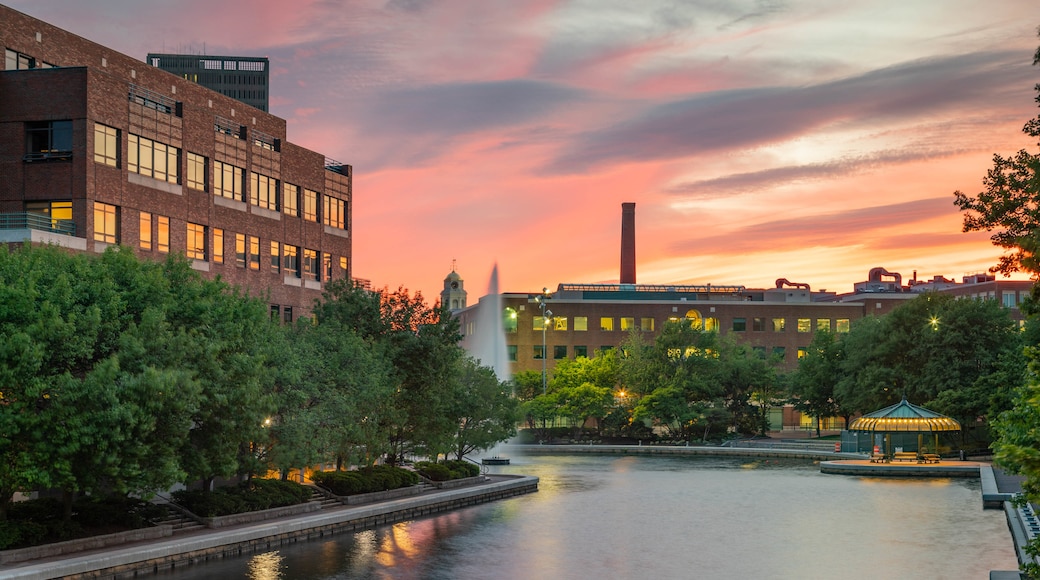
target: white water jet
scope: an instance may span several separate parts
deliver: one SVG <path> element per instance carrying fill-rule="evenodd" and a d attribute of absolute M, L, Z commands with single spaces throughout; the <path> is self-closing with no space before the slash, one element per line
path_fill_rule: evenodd
<path fill-rule="evenodd" d="M 511 379 L 510 365 L 507 352 L 503 319 L 503 302 L 499 287 L 497 263 L 492 268 L 487 294 L 480 298 L 475 331 L 471 344 L 470 355 L 479 360 L 481 365 L 492 368 L 500 381 L 507 381 Z"/>

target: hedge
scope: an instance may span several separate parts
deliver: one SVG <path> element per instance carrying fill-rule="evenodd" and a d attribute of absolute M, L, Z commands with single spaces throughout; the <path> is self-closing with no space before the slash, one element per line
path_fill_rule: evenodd
<path fill-rule="evenodd" d="M 252 479 L 236 486 L 219 488 L 212 491 L 195 491 L 183 490 L 172 493 L 175 502 L 200 517 L 214 517 L 300 504 L 309 500 L 311 496 L 311 489 L 295 482 L 270 479 Z"/>
<path fill-rule="evenodd" d="M 345 471 L 315 472 L 311 475 L 311 480 L 337 495 L 342 496 L 390 490 L 409 486 L 417 484 L 419 479 L 416 473 L 402 468 L 385 465 L 376 465 L 357 470 Z"/>

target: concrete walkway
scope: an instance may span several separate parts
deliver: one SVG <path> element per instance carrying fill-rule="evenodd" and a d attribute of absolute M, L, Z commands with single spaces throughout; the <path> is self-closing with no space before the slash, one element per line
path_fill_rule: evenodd
<path fill-rule="evenodd" d="M 274 548 L 282 544 L 339 533 L 348 533 L 405 520 L 412 519 L 537 491 L 538 478 L 527 476 L 490 475 L 485 482 L 465 487 L 446 490 L 429 490 L 420 495 L 364 505 L 333 507 L 314 512 L 257 523 L 217 529 L 194 530 L 167 540 L 135 542 L 112 548 L 87 551 L 71 556 L 38 560 L 0 567 L 0 579 L 103 578 L 120 578 L 175 568 L 229 556 Z"/>

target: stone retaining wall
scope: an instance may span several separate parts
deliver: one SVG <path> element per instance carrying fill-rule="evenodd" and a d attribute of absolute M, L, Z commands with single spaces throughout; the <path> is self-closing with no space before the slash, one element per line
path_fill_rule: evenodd
<path fill-rule="evenodd" d="M 136 541 L 145 540 L 152 540 L 172 536 L 172 525 L 160 525 L 128 531 L 24 548 L 0 551 L 0 564 L 7 564 L 54 557 Z"/>
<path fill-rule="evenodd" d="M 250 523 L 288 516 L 312 512 L 321 509 L 321 502 L 307 502 L 298 504 L 265 510 L 205 518 L 199 518 L 206 527 L 214 529 Z"/>
<path fill-rule="evenodd" d="M 397 489 L 384 491 L 350 495 L 346 496 L 332 496 L 345 505 L 357 505 L 405 497 L 409 497 L 419 495 L 421 491 L 420 486 L 416 485 Z"/>

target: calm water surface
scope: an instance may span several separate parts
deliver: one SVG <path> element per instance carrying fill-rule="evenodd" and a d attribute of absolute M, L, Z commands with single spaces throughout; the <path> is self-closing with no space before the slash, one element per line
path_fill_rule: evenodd
<path fill-rule="evenodd" d="M 897 578 L 986 579 L 990 570 L 1015 570 L 1017 563 L 1003 511 L 983 510 L 978 479 L 883 479 L 819 474 L 818 466 L 805 461 L 678 457 L 513 456 L 512 464 L 494 472 L 536 475 L 541 479 L 537 493 L 365 532 L 297 544 L 273 552 L 193 566 L 165 576 L 179 579 L 240 578 L 265 579 L 544 579 L 833 578 L 854 579 Z"/>

